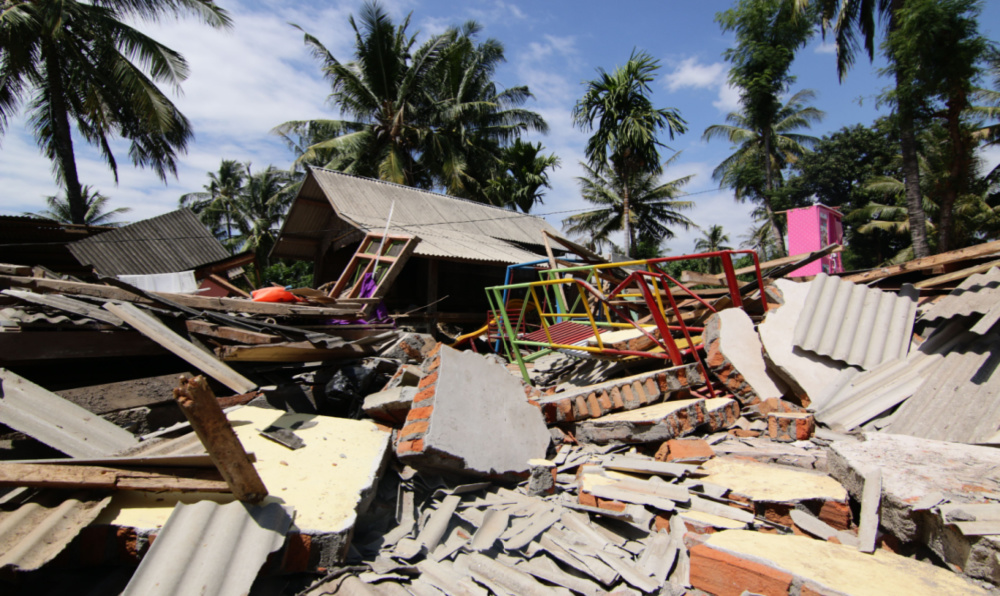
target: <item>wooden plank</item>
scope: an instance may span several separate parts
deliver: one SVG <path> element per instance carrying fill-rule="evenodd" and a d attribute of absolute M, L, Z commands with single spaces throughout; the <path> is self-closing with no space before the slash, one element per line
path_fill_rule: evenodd
<path fill-rule="evenodd" d="M 681 272 L 680 282 L 686 284 L 724 285 L 725 281 L 718 275 L 685 270 Z"/>
<path fill-rule="evenodd" d="M 963 280 L 969 276 L 986 272 L 991 269 L 1000 265 L 1000 260 L 996 260 L 987 263 L 963 269 L 935 277 L 913 284 L 915 288 L 919 289 L 937 286 L 956 281 Z"/>
<path fill-rule="evenodd" d="M 214 378 L 237 393 L 246 393 L 255 389 L 257 385 L 208 353 L 196 347 L 185 339 L 171 330 L 157 319 L 131 304 L 116 304 L 109 302 L 104 307 L 124 320 L 141 333 L 192 365 Z"/>
<path fill-rule="evenodd" d="M 374 273 L 377 285 L 372 298 L 382 298 L 411 255 L 419 239 L 412 236 L 372 233 L 368 233 L 361 242 L 358 248 L 329 293 L 330 297 L 347 299 L 358 298 L 364 274 L 370 272 Z M 373 249 L 379 253 L 388 253 L 395 244 L 400 242 L 404 243 L 400 253 L 394 257 L 369 251 Z M 389 263 L 389 267 L 381 277 L 377 276 L 379 263 Z"/>
<path fill-rule="evenodd" d="M 30 276 L 32 270 L 30 266 L 18 265 L 4 263 L 0 263 L 0 273 L 7 275 L 22 276 Z"/>
<path fill-rule="evenodd" d="M 356 313 L 356 309 L 293 305 L 281 303 L 256 302 L 238 298 L 218 298 L 166 293 L 150 293 L 187 307 L 202 310 L 222 311 L 279 316 L 310 316 L 327 318 L 349 316 Z M 22 287 L 45 291 L 89 296 L 111 300 L 147 304 L 151 302 L 128 291 L 106 285 L 27 277 L 0 275 L 0 287 Z"/>
<path fill-rule="evenodd" d="M 237 500 L 253 503 L 261 502 L 267 495 L 267 490 L 203 376 L 199 376 L 191 379 L 182 379 L 180 386 L 174 390 L 174 396 L 191 425 Z"/>
<path fill-rule="evenodd" d="M 361 357 L 372 353 L 370 349 L 352 344 L 346 344 L 340 347 L 326 348 L 318 347 L 308 342 L 289 342 L 287 343 L 252 346 L 222 346 L 216 349 L 217 355 L 224 361 L 267 362 L 309 362 Z"/>
<path fill-rule="evenodd" d="M 209 337 L 231 341 L 238 343 L 255 345 L 280 343 L 285 340 L 280 336 L 256 332 L 195 320 L 187 320 L 186 325 L 188 332 Z"/>
<path fill-rule="evenodd" d="M 855 283 L 866 283 L 913 271 L 927 270 L 941 265 L 989 255 L 1000 252 L 1000 240 L 909 261 L 895 266 L 881 268 L 841 278 Z"/>
<path fill-rule="evenodd" d="M 217 274 L 212 273 L 208 278 L 231 293 L 242 297 L 248 299 L 252 298 L 251 294 L 234 285 L 227 280 Z"/>
<path fill-rule="evenodd" d="M 110 358 L 140 356 L 164 356 L 168 354 L 161 346 L 139 333 L 131 330 L 114 331 L 74 330 L 56 332 L 24 330 L 18 333 L 0 333 L 0 365 L 7 366 L 30 363 L 42 360 L 51 362 L 62 359 L 93 358 Z"/>
<path fill-rule="evenodd" d="M 230 488 L 215 469 L 197 468 L 117 468 L 87 465 L 35 464 L 23 463 L 0 463 L 0 487 L 26 487 L 77 490 L 85 489 L 114 490 L 176 491 L 187 492 L 230 492 Z"/>

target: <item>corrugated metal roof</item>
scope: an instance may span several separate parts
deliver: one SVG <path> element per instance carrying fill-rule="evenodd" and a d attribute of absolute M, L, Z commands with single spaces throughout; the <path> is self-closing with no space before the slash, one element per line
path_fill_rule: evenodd
<path fill-rule="evenodd" d="M 67 247 L 82 264 L 94 266 L 100 274 L 110 276 L 168 273 L 192 270 L 204 265 L 228 258 L 230 254 L 210 233 L 190 209 L 182 209 L 119 228 L 71 244 Z"/>
<path fill-rule="evenodd" d="M 887 430 L 895 434 L 904 434 L 934 440 L 969 443 L 991 443 L 1000 427 L 1000 335 L 992 333 L 978 337 L 967 345 L 948 353 L 934 375 L 928 377 L 912 396 L 900 406 Z"/>
<path fill-rule="evenodd" d="M 5 424 L 73 457 L 97 457 L 111 455 L 125 451 L 136 446 L 139 442 L 131 433 L 5 369 L 0 368 L 0 423 Z"/>
<path fill-rule="evenodd" d="M 795 329 L 792 345 L 865 369 L 870 369 L 884 362 L 904 357 L 909 348 L 919 292 L 907 283 L 899 294 L 886 292 L 849 282 L 820 273 L 810 283 L 810 290 Z"/>
<path fill-rule="evenodd" d="M 87 493 L 72 494 L 68 499 L 65 491 L 50 490 L 37 493 L 28 502 L 6 503 L 0 508 L 0 568 L 13 568 L 25 571 L 37 569 L 58 555 L 81 530 L 92 522 L 109 503 L 112 497 Z"/>
<path fill-rule="evenodd" d="M 421 238 L 413 253 L 419 256 L 505 263 L 517 263 L 537 259 L 539 255 L 517 245 L 543 246 L 542 230 L 558 235 L 557 231 L 543 219 L 514 211 L 381 181 L 354 176 L 335 171 L 312 168 L 288 214 L 273 256 L 315 259 L 316 247 L 325 240 L 338 239 L 355 229 L 383 232 L 391 207 L 392 213 L 390 232 L 408 234 Z"/>
<path fill-rule="evenodd" d="M 251 506 L 238 502 L 221 505 L 209 500 L 188 505 L 178 503 L 122 594 L 142 596 L 208 594 L 219 596 L 241 596 L 247 594 L 268 554 L 280 548 L 291 525 L 293 510 L 274 503 L 261 506 Z"/>
<path fill-rule="evenodd" d="M 949 319 L 959 316 L 984 315 L 1000 303 L 1000 268 L 992 268 L 987 273 L 973 275 L 967 278 L 954 290 L 938 302 L 923 316 L 921 320 L 930 322 L 940 319 Z"/>

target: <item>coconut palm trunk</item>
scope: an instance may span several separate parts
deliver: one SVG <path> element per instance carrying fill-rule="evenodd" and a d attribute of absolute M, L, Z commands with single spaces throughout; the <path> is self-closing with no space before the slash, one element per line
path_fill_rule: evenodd
<path fill-rule="evenodd" d="M 53 141 L 52 146 L 58 164 L 70 209 L 71 221 L 75 224 L 85 224 L 87 207 L 82 195 L 82 189 L 75 162 L 72 137 L 67 107 L 65 101 L 65 92 L 62 66 L 58 58 L 58 52 L 52 43 L 44 43 L 42 47 L 43 58 L 48 76 L 46 82 L 47 92 L 49 96 L 49 120 L 52 126 Z"/>

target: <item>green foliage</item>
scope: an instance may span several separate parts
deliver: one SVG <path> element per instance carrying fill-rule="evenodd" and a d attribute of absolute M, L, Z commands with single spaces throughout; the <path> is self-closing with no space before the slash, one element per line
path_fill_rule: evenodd
<path fill-rule="evenodd" d="M 548 171 L 559 166 L 559 158 L 553 154 L 541 155 L 542 143 L 534 144 L 517 139 L 512 145 L 503 148 L 497 170 L 492 174 L 484 188 L 487 203 L 512 209 L 518 209 L 527 214 L 534 205 L 543 203 L 542 187 L 549 188 Z"/>
<path fill-rule="evenodd" d="M 648 172 L 636 174 L 631 180 L 621 180 L 614 171 L 606 175 L 598 173 L 594 168 L 586 164 L 582 164 L 587 174 L 577 179 L 580 184 L 583 198 L 600 208 L 568 217 L 561 222 L 568 233 L 581 235 L 598 247 L 609 244 L 610 234 L 624 228 L 627 212 L 630 225 L 638 241 L 632 245 L 633 249 L 643 242 L 648 246 L 659 246 L 661 242 L 674 236 L 670 226 L 679 226 L 687 229 L 695 224 L 680 212 L 693 206 L 692 201 L 682 201 L 677 199 L 681 194 L 681 189 L 693 176 L 687 176 L 661 184 L 658 174 Z M 631 250 L 627 254 L 632 257 L 636 256 L 635 250 Z M 626 190 L 631 194 L 627 203 L 625 197 Z"/>
<path fill-rule="evenodd" d="M 632 213 L 631 201 L 633 196 L 654 186 L 651 181 L 662 172 L 658 147 L 664 146 L 658 139 L 658 133 L 665 131 L 671 138 L 686 131 L 686 124 L 677 110 L 670 108 L 654 108 L 649 97 L 651 90 L 650 85 L 660 67 L 659 62 L 644 52 L 633 50 L 627 63 L 610 73 L 598 68 L 599 77 L 587 83 L 584 95 L 575 105 L 573 111 L 574 124 L 584 130 L 593 132 L 585 148 L 585 155 L 588 161 L 589 179 L 598 180 L 606 188 L 612 188 L 621 201 L 621 211 Z M 619 219 L 619 226 L 625 233 L 625 253 L 631 254 L 636 238 L 631 217 Z M 584 182 L 584 198 L 593 203 L 594 194 L 588 199 L 588 187 Z M 665 236 L 651 235 L 650 239 L 662 240 Z M 610 229 L 603 232 L 605 238 Z"/>
<path fill-rule="evenodd" d="M 84 185 L 81 190 L 85 208 L 82 224 L 92 226 L 99 226 L 120 227 L 128 222 L 112 222 L 112 218 L 132 210 L 128 207 L 121 207 L 109 210 L 106 209 L 109 198 L 88 185 Z M 49 209 L 36 213 L 25 213 L 25 215 L 50 219 L 63 223 L 74 223 L 69 202 L 65 196 L 46 196 L 46 203 Z"/>
<path fill-rule="evenodd" d="M 272 283 L 284 286 L 290 286 L 294 288 L 305 287 L 313 287 L 313 263 L 306 261 L 290 261 L 281 259 L 263 269 L 263 282 L 261 286 Z"/>
<path fill-rule="evenodd" d="M 0 135 L 5 131 L 7 120 L 27 104 L 30 125 L 40 149 L 53 163 L 54 174 L 65 191 L 73 223 L 83 223 L 87 209 L 75 162 L 71 121 L 75 126 L 78 138 L 98 147 L 117 180 L 117 162 L 111 148 L 113 136 L 129 141 L 129 157 L 136 166 L 152 168 L 161 179 L 176 172 L 176 154 L 184 151 L 193 133 L 189 122 L 155 85 L 164 84 L 176 88 L 187 78 L 187 64 L 181 55 L 126 24 L 137 19 L 149 21 L 189 13 L 216 27 L 229 27 L 230 21 L 225 11 L 208 0 L 104 0 L 96 2 L 42 0 L 34 2 L 4 2 L 0 14 Z"/>

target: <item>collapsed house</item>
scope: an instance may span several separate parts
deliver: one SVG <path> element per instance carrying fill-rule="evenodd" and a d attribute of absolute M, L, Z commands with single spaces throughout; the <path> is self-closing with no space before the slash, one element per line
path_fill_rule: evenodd
<path fill-rule="evenodd" d="M 93 385 L 12 359 L 0 372 L 0 454 L 0 569 L 5 592 L 285 594 L 991 594 L 1000 587 L 1000 456 L 995 448 L 1000 427 L 997 333 L 1000 241 L 871 271 L 790 279 L 786 275 L 839 249 L 835 245 L 807 254 L 737 268 L 733 251 L 612 264 L 542 228 L 528 247 L 558 242 L 564 254 L 509 253 L 533 264 L 516 280 L 503 271 L 477 287 L 485 296 L 478 329 L 456 341 L 403 328 L 407 310 L 371 319 L 375 304 L 407 299 L 406 268 L 392 270 L 405 250 L 432 265 L 417 218 L 395 220 L 404 199 L 364 217 L 328 197 L 326 185 L 345 181 L 359 192 L 396 188 L 313 169 L 283 234 L 283 252 L 298 242 L 300 258 L 315 258 L 323 288 L 293 288 L 284 303 L 150 291 L 121 281 L 90 283 L 58 279 L 18 265 L 0 265 L 1 336 L 42 335 L 54 347 L 79 331 L 138 339 L 159 352 L 162 376 L 135 369 Z M 724 273 L 670 275 L 668 263 L 719 259 Z M 91 372 L 117 367 L 118 355 L 93 360 Z M 457 248 L 438 267 L 463 264 Z M 366 272 L 376 289 L 359 293 Z M 495 253 L 477 263 L 507 263 Z M 449 200 L 430 197 L 425 210 Z M 423 285 L 411 302 L 427 299 Z"/>

